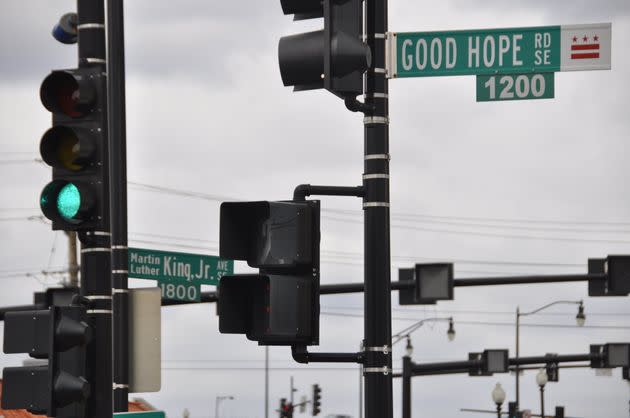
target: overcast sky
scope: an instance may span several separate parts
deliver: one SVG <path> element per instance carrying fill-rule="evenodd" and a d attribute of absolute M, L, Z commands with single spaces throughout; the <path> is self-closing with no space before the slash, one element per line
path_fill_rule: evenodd
<path fill-rule="evenodd" d="M 587 258 L 630 253 L 630 196 L 627 192 L 630 127 L 630 60 L 624 40 L 630 38 L 630 5 L 629 1 L 453 0 L 434 2 L 391 0 L 389 6 L 391 31 L 419 31 L 613 22 L 612 70 L 556 74 L 556 99 L 515 102 L 475 103 L 475 77 L 397 79 L 390 82 L 391 125 L 392 279 L 400 267 L 410 267 L 416 262 L 454 260 L 457 278 L 512 274 L 585 273 Z M 282 85 L 277 62 L 277 42 L 281 36 L 320 27 L 322 22 L 294 22 L 282 13 L 279 1 L 222 2 L 139 0 L 126 2 L 127 119 L 130 246 L 217 255 L 218 247 L 218 206 L 223 199 L 274 200 L 290 198 L 296 184 L 359 185 L 363 166 L 363 116 L 348 112 L 339 99 L 324 91 L 294 93 Z M 59 282 L 59 276 L 25 274 L 65 268 L 67 242 L 63 234 L 28 216 L 39 215 L 37 196 L 50 178 L 50 168 L 37 162 L 40 136 L 50 125 L 50 115 L 38 101 L 40 82 L 51 69 L 76 67 L 76 47 L 59 44 L 49 34 L 61 14 L 75 10 L 75 1 L 5 1 L 0 10 L 0 215 L 0 306 L 31 303 L 32 293 Z M 514 348 L 513 312 L 518 304 L 526 311 L 558 299 L 585 300 L 588 328 L 575 329 L 575 306 L 561 306 L 522 322 L 562 327 L 522 327 L 522 355 L 587 353 L 589 344 L 630 341 L 630 308 L 627 298 L 588 299 L 586 284 L 456 289 L 455 300 L 428 307 L 400 308 L 393 293 L 393 331 L 399 330 L 426 316 L 455 316 L 456 341 L 447 343 L 445 324 L 426 325 L 413 335 L 415 362 L 465 360 L 468 352 L 492 348 Z M 214 305 L 163 308 L 163 352 L 162 391 L 140 395 L 175 418 L 187 407 L 194 418 L 214 416 L 215 395 L 232 395 L 237 399 L 221 403 L 222 417 L 264 417 L 264 349 L 240 335 L 219 335 Z M 358 370 L 348 365 L 298 365 L 291 360 L 288 348 L 271 348 L 270 407 L 276 409 L 280 398 L 289 396 L 289 376 L 294 376 L 299 396 L 309 394 L 313 382 L 322 385 L 323 416 L 334 413 L 358 416 Z M 349 198 L 322 199 L 322 284 L 363 280 L 361 201 Z M 591 418 L 627 418 L 630 387 L 615 369 L 611 377 L 599 377 L 590 369 L 561 370 L 560 382 L 547 385 L 547 411 L 564 404 L 568 416 Z M 460 412 L 460 408 L 493 408 L 490 394 L 496 382 L 502 382 L 510 400 L 514 400 L 514 376 L 499 375 L 489 378 L 450 376 L 413 379 L 413 417 L 442 418 L 484 416 Z M 362 295 L 323 296 L 319 351 L 356 351 L 362 338 Z M 526 373 L 521 381 L 522 407 L 540 410 L 534 372 Z M 148 191 L 142 184 L 201 193 L 204 199 Z M 0 355 L 0 367 L 20 364 L 21 356 Z M 400 382 L 394 381 L 395 416 L 400 416 Z M 400 368 L 403 344 L 394 350 L 394 368 Z M 134 280 L 133 286 L 152 286 L 153 282 Z M 237 271 L 251 271 L 238 262 Z"/>

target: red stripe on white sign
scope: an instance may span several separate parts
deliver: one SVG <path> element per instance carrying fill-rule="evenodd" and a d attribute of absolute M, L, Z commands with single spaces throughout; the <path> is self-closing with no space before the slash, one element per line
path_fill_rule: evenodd
<path fill-rule="evenodd" d="M 600 57 L 600 54 L 598 53 L 576 53 L 571 55 L 571 59 L 596 59 Z"/>
<path fill-rule="evenodd" d="M 600 48 L 600 44 L 585 44 L 583 45 L 573 45 L 571 46 L 571 50 L 575 51 L 578 50 L 599 50 Z"/>

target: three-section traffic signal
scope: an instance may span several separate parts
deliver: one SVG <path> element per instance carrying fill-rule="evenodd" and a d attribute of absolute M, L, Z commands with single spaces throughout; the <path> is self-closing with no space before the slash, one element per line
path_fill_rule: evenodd
<path fill-rule="evenodd" d="M 10 312 L 5 315 L 4 343 L 3 347 L 4 353 L 28 353 L 31 357 L 49 360 L 47 365 L 16 367 L 7 367 L 3 370 L 2 409 L 26 409 L 34 413 L 43 413 L 52 417 L 85 417 L 85 403 L 90 394 L 90 385 L 84 378 L 86 365 L 85 352 L 87 343 L 91 340 L 92 330 L 87 324 L 86 307 L 73 305 L 71 306 L 54 306 L 47 310 L 16 312 Z"/>
<path fill-rule="evenodd" d="M 319 270 L 320 208 L 319 201 L 307 201 L 253 202 L 229 202 L 221 204 L 220 223 L 220 258 L 246 261 L 250 267 L 260 268 L 259 274 L 244 274 L 224 276 L 220 279 L 218 294 L 219 332 L 225 333 L 245 334 L 249 340 L 257 341 L 262 345 L 310 345 L 318 343 L 319 331 Z"/>
<path fill-rule="evenodd" d="M 316 31 L 287 36 L 280 39 L 278 53 L 281 76 L 285 86 L 294 86 L 295 91 L 324 88 L 342 98 L 355 97 L 363 93 L 363 74 L 371 64 L 371 53 L 369 47 L 362 41 L 362 0 L 280 0 L 284 14 L 293 14 L 296 20 L 324 17 L 324 29 Z"/>
<path fill-rule="evenodd" d="M 321 411 L 321 389 L 319 385 L 314 383 L 313 388 L 313 409 L 312 414 L 313 416 L 317 416 Z"/>
<path fill-rule="evenodd" d="M 40 151 L 43 161 L 52 167 L 52 180 L 43 190 L 40 197 L 40 206 L 45 216 L 52 221 L 53 230 L 88 230 L 101 229 L 108 224 L 108 209 L 106 202 L 108 166 L 107 157 L 105 102 L 105 78 L 101 70 L 89 68 L 54 71 L 46 77 L 41 86 L 40 95 L 42 103 L 52 114 L 52 126 L 43 136 L 40 143 Z"/>

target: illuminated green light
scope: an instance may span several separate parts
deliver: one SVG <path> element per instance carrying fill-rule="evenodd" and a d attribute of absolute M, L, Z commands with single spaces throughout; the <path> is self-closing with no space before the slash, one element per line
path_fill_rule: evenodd
<path fill-rule="evenodd" d="M 73 183 L 67 183 L 59 192 L 57 198 L 57 209 L 62 217 L 69 220 L 74 219 L 78 212 L 81 204 L 81 196 L 78 188 Z"/>

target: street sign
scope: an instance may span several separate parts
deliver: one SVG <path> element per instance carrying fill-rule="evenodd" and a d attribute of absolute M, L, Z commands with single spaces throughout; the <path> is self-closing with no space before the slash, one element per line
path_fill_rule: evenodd
<path fill-rule="evenodd" d="M 607 70 L 611 69 L 611 23 L 596 24 L 552 26 L 498 29 L 392 33 L 388 34 L 388 52 L 387 73 L 389 78 L 437 76 L 514 74 L 533 73 L 544 73 L 562 71 Z"/>
<path fill-rule="evenodd" d="M 166 418 L 166 414 L 162 411 L 144 411 L 140 412 L 125 412 L 115 413 L 112 415 L 116 418 Z"/>
<path fill-rule="evenodd" d="M 216 256 L 194 254 L 135 248 L 129 248 L 128 254 L 129 266 L 129 277 L 144 279 L 157 280 L 162 292 L 162 298 L 186 301 L 200 301 L 200 284 L 218 285 L 219 279 L 224 275 L 233 274 L 234 264 L 233 260 L 223 260 Z"/>
<path fill-rule="evenodd" d="M 477 102 L 534 99 L 548 99 L 554 97 L 554 73 L 529 73 L 527 74 L 510 74 L 488 75 L 479 75 L 476 77 L 477 91 Z"/>
<path fill-rule="evenodd" d="M 221 260 L 218 256 L 213 256 L 133 248 L 129 248 L 129 277 L 147 279 L 186 282 L 200 284 L 218 285 L 219 279 L 224 275 L 233 274 L 233 260 Z"/>

